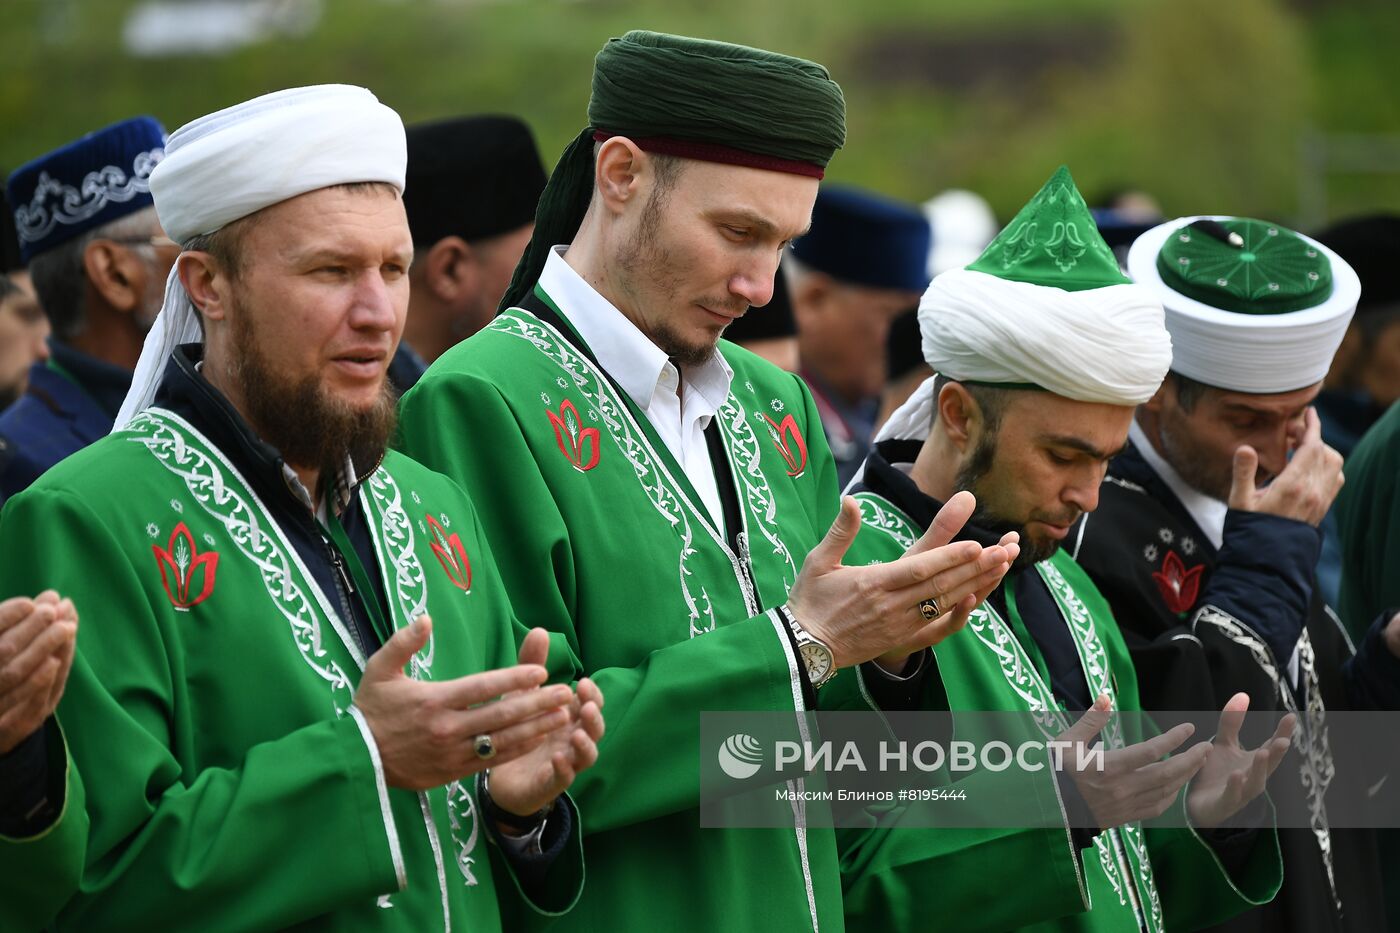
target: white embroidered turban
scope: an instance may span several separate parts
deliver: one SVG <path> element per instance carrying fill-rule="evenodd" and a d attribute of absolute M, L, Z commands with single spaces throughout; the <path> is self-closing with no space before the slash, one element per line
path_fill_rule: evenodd
<path fill-rule="evenodd" d="M 298 195 L 339 184 L 383 181 L 403 191 L 407 163 L 405 133 L 401 118 L 366 89 L 345 85 L 323 85 L 277 91 L 197 119 L 176 130 L 167 141 L 165 159 L 151 174 L 150 185 L 161 225 L 171 239 L 183 243 L 195 236 L 214 232 L 231 222 Z M 174 267 L 168 279 L 163 307 L 146 339 L 131 388 L 113 427 L 119 430 L 152 401 L 171 353 L 179 344 L 200 340 L 197 313 L 180 281 Z"/>

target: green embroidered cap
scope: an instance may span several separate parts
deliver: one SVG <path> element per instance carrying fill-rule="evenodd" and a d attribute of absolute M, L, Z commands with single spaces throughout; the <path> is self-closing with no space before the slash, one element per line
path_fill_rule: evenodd
<path fill-rule="evenodd" d="M 1239 246 L 1212 235 L 1197 225 L 1182 226 L 1168 237 L 1157 257 L 1157 269 L 1165 285 L 1184 295 L 1225 311 L 1248 314 L 1278 314 L 1308 309 L 1320 305 L 1332 295 L 1332 268 L 1327 256 L 1289 229 L 1268 222 L 1246 218 L 1225 218 L 1218 222 L 1218 227 L 1243 239 Z"/>
<path fill-rule="evenodd" d="M 1116 258 L 1102 237 L 1066 166 L 1061 166 L 968 269 L 1005 279 L 1075 291 L 1129 284 L 1130 280 L 1120 271 Z"/>

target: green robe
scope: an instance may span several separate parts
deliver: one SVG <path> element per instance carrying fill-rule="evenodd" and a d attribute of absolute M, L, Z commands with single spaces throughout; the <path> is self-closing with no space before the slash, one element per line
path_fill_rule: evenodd
<path fill-rule="evenodd" d="M 48 735 L 49 767 L 64 777 L 64 801 L 59 815 L 49 827 L 32 837 L 20 838 L 0 837 L 0 929 L 10 933 L 22 933 L 43 928 L 77 889 L 82 869 L 88 830 L 84 787 L 67 751 L 66 740 L 61 729 L 55 724 Z"/>
<path fill-rule="evenodd" d="M 180 416 L 152 409 L 126 428 L 60 463 L 0 512 L 0 594 L 27 593 L 51 586 L 72 598 L 84 621 L 77 659 L 60 709 L 74 760 L 85 777 L 91 829 L 81 891 L 59 918 L 59 929 L 154 929 L 247 930 L 297 926 L 331 930 L 500 929 L 498 897 L 511 895 L 496 852 L 490 853 L 470 779 L 420 794 L 388 788 L 367 726 L 352 701 L 365 658 L 267 509 L 226 457 Z M 434 637 L 409 668 L 413 677 L 441 680 L 515 663 L 518 630 L 469 501 L 455 484 L 392 452 L 359 490 L 396 629 L 427 610 L 434 618 Z M 550 909 L 565 909 L 581 885 L 581 855 L 576 845 L 553 865 Z"/>
<path fill-rule="evenodd" d="M 731 392 L 717 417 L 743 520 L 736 554 L 642 411 L 598 373 L 579 337 L 517 307 L 441 357 L 402 402 L 401 429 L 405 449 L 418 460 L 458 480 L 472 493 L 522 622 L 557 632 L 606 696 L 608 725 L 597 764 L 571 788 L 583 812 L 589 883 L 577 908 L 556 927 L 585 930 L 839 930 L 843 919 L 834 831 L 806 827 L 805 806 L 782 803 L 790 829 L 701 829 L 699 808 L 701 711 L 795 711 L 805 708 L 797 663 L 774 607 L 784 602 L 804 557 L 826 532 L 839 506 L 835 471 L 811 397 L 801 380 L 724 341 L 719 349 L 734 371 Z"/>
<path fill-rule="evenodd" d="M 847 876 L 847 926 L 867 930 L 944 929 L 961 931 L 1018 929 L 1052 931 L 1192 930 L 1272 899 L 1282 879 L 1275 833 L 1269 831 L 1250 857 L 1244 878 L 1230 879 L 1207 844 L 1190 828 L 1145 828 L 1133 823 L 1097 834 L 1093 847 L 1080 850 L 1072 843 L 1067 817 L 1062 828 L 947 830 L 941 859 L 925 851 L 946 831 L 892 828 L 873 854 L 869 837 L 842 849 Z M 974 611 L 965 630 L 940 644 L 934 653 L 935 669 L 951 711 L 1029 711 L 1049 714 L 1038 718 L 1046 739 L 1059 734 L 1075 720 L 1051 692 L 1046 662 L 1010 599 L 1010 619 L 1003 619 L 987 602 Z M 1091 695 L 1108 694 L 1116 711 L 1139 711 L 1136 677 L 1122 636 L 1107 606 L 1087 576 L 1062 550 L 1036 565 L 1072 633 Z M 849 565 L 897 560 L 922 532 L 901 509 L 880 495 L 858 492 L 863 525 L 844 562 Z M 850 709 L 870 708 L 859 676 L 829 686 L 822 706 Z M 1115 719 L 1103 736 L 1110 745 L 1133 740 Z M 1046 771 L 1047 797 L 1058 792 Z"/>
<path fill-rule="evenodd" d="M 1343 560 L 1338 614 L 1358 645 L 1380 614 L 1400 609 L 1400 515 L 1400 403 L 1396 403 L 1366 433 L 1346 460 L 1346 482 L 1335 504 Z M 1400 931 L 1400 830 L 1389 829 L 1378 832 L 1382 877 L 1391 931 Z"/>

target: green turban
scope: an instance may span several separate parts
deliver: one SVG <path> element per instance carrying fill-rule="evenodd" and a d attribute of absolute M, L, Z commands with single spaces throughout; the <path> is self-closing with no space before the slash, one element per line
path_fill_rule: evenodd
<path fill-rule="evenodd" d="M 823 66 L 802 59 L 738 45 L 642 31 L 634 31 L 608 41 L 596 58 L 586 127 L 566 149 L 541 196 L 537 210 L 535 231 L 501 304 L 502 309 L 518 303 L 536 283 L 552 245 L 571 242 L 587 210 L 593 187 L 592 145 L 617 134 L 628 137 L 645 151 L 821 177 L 829 160 L 845 141 L 845 107 L 842 92 Z"/>

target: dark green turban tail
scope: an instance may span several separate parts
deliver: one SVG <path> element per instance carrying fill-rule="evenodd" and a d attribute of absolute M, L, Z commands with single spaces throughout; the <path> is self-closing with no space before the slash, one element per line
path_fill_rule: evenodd
<path fill-rule="evenodd" d="M 571 242 L 587 211 L 593 188 L 593 147 L 598 134 L 627 136 L 645 150 L 819 176 L 845 138 L 845 105 L 841 90 L 822 66 L 806 60 L 744 46 L 636 30 L 608 42 L 596 56 L 588 114 L 589 124 L 565 150 L 538 202 L 535 231 L 500 305 L 502 310 L 518 303 L 536 283 L 552 245 Z"/>

